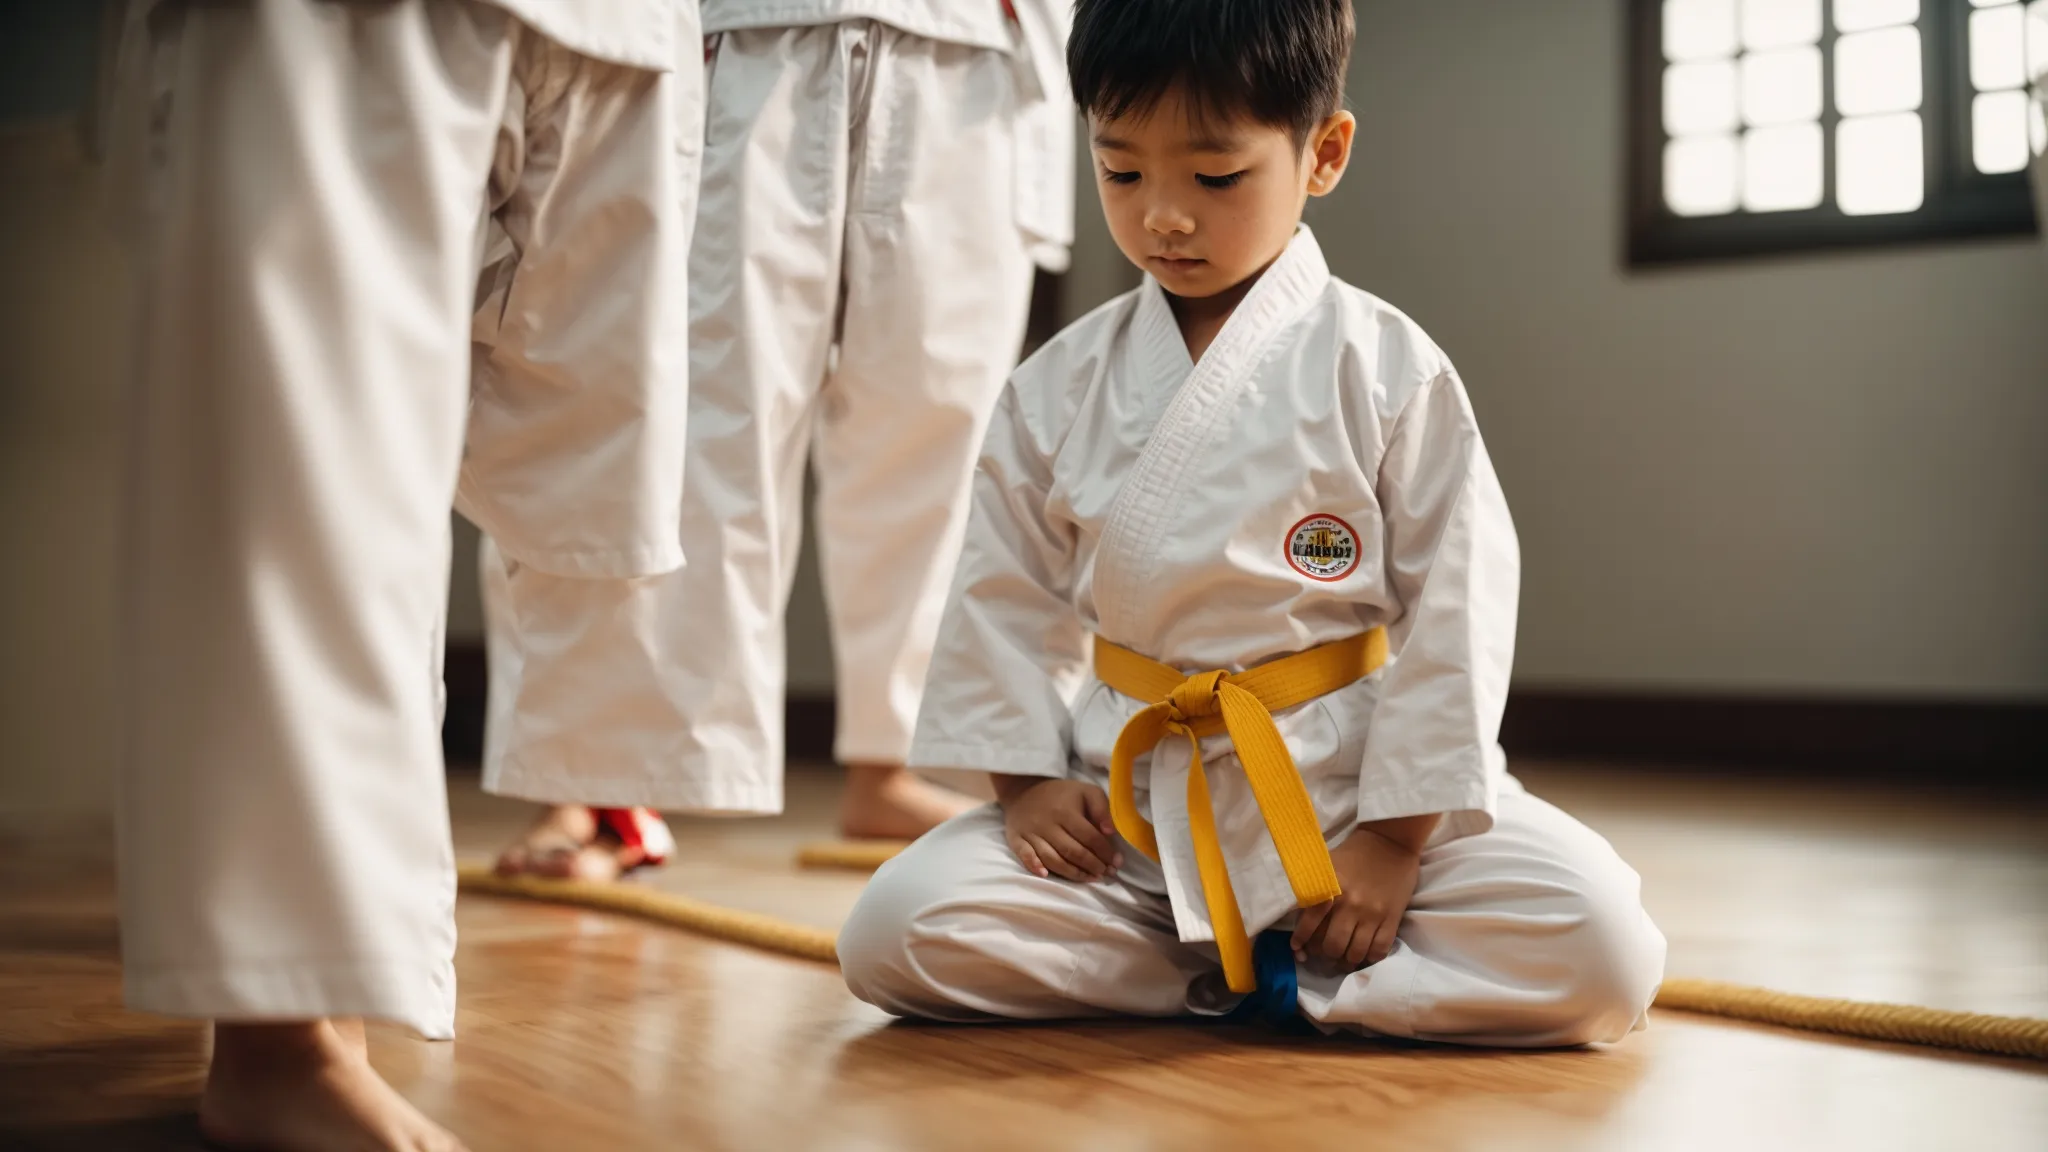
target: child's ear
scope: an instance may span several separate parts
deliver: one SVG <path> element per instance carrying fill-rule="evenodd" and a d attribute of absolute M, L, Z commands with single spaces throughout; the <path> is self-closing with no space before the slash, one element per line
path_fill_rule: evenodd
<path fill-rule="evenodd" d="M 1308 184 L 1308 193 L 1313 196 L 1323 196 L 1335 189 L 1348 165 L 1356 126 L 1355 118 L 1351 112 L 1340 109 L 1325 120 L 1311 134 L 1309 143 L 1313 159 Z"/>

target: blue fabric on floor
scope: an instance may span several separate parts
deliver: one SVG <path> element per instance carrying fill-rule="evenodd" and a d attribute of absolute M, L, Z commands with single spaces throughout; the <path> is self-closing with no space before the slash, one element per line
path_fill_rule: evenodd
<path fill-rule="evenodd" d="M 1298 1015 L 1298 984 L 1290 932 L 1270 930 L 1261 934 L 1253 943 L 1253 961 L 1257 987 L 1224 1018 L 1233 1022 L 1255 1022 L 1279 1025 L 1296 1022 Z"/>

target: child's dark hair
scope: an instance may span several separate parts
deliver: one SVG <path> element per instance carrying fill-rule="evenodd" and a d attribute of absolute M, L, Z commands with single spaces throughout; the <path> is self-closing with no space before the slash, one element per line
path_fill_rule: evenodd
<path fill-rule="evenodd" d="M 1299 148 L 1317 124 L 1340 108 L 1354 32 L 1351 0 L 1077 0 L 1067 59 L 1073 91 L 1082 110 L 1105 120 L 1146 113 L 1168 90 L 1179 90 L 1192 118 L 1199 124 L 1241 115 L 1290 131 Z"/>

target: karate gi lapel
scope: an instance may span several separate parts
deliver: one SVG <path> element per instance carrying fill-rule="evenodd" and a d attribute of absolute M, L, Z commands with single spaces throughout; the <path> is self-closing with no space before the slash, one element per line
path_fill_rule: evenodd
<path fill-rule="evenodd" d="M 1158 541 L 1171 525 L 1190 482 L 1201 474 L 1194 466 L 1227 423 L 1269 341 L 1317 297 L 1329 280 L 1329 269 L 1311 232 L 1304 226 L 1240 304 L 1174 394 L 1120 490 L 1101 537 L 1092 588 L 1104 636 L 1143 651 L 1145 591 Z M 1147 277 L 1130 334 L 1138 380 L 1149 381 L 1185 368 L 1188 353 L 1161 288 Z"/>

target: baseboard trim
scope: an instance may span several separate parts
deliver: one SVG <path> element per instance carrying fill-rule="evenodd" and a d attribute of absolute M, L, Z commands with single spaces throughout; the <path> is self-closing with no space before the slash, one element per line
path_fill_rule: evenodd
<path fill-rule="evenodd" d="M 2048 784 L 2048 702 L 1623 693 L 1531 687 L 1512 690 L 1503 723 L 1502 742 L 1512 757 L 1645 763 L 1837 778 L 1878 778 L 2044 792 Z"/>
<path fill-rule="evenodd" d="M 1503 723 L 1502 742 L 1512 758 L 1624 763 L 1815 777 L 1881 779 L 2039 794 L 2048 793 L 2048 701 L 2003 702 L 1649 693 L 1531 687 L 1512 690 Z M 450 763 L 474 764 L 481 758 L 487 666 L 480 644 L 454 644 L 448 650 L 445 677 L 449 697 L 443 744 Z M 790 760 L 831 760 L 837 708 L 831 697 L 797 696 L 786 702 L 786 741 Z"/>

